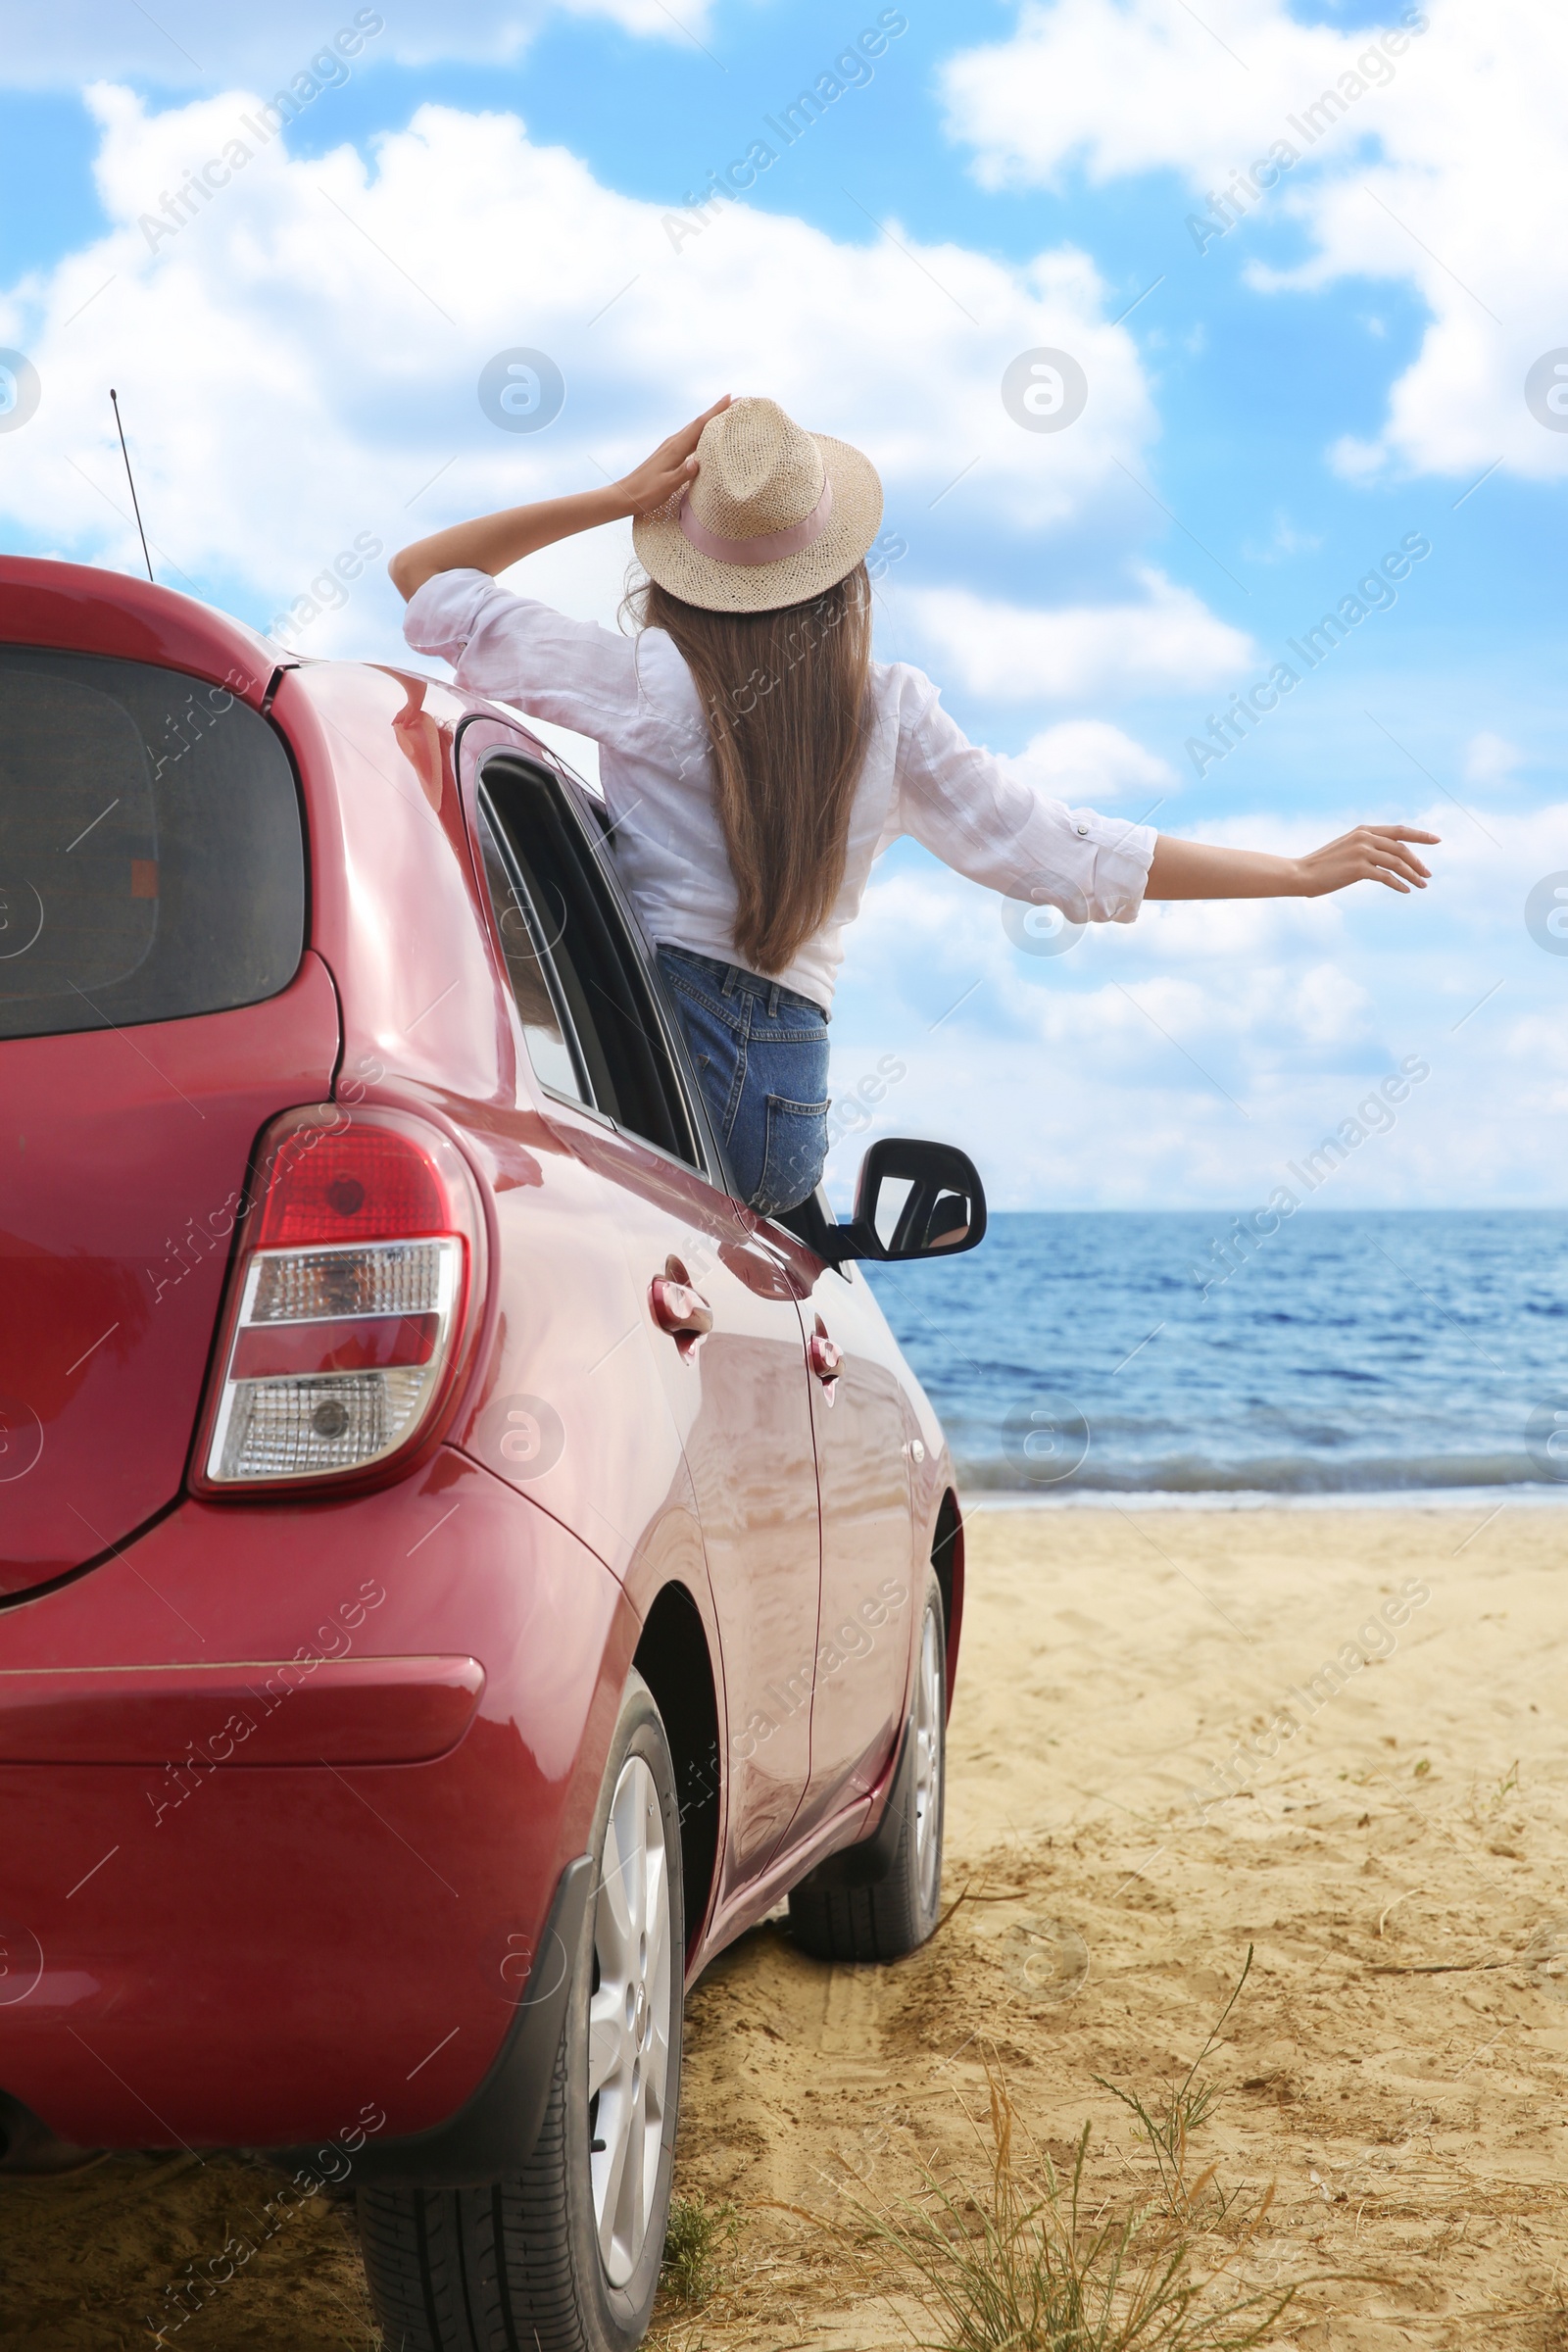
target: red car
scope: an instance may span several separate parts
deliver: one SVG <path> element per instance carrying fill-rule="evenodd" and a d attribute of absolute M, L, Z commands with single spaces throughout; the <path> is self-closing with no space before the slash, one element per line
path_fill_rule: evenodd
<path fill-rule="evenodd" d="M 777 1223 L 737 1203 L 648 947 L 618 888 L 601 804 L 510 712 L 396 667 L 295 661 L 232 620 L 158 587 L 70 564 L 0 561 L 0 2166 L 47 2170 L 93 2148 L 245 2148 L 290 2167 L 294 2194 L 352 2193 L 386 2339 L 400 2347 L 632 2346 L 644 2331 L 660 2271 L 678 2102 L 683 1986 L 787 1892 L 796 1940 L 829 1959 L 889 1959 L 917 1945 L 938 1916 L 946 1717 L 962 1607 L 962 1532 L 944 1437 L 854 1260 L 952 1253 L 981 1239 L 985 1201 L 971 1162 L 948 1147 L 884 1140 L 868 1151 L 850 1226 L 816 1200 Z M 164 2336 L 249 2255 L 233 2238 L 171 2288 Z"/>

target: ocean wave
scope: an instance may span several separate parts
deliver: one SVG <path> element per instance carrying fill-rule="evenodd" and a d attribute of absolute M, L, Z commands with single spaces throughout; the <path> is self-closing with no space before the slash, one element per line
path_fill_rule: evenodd
<path fill-rule="evenodd" d="M 1186 1454 L 1135 1464 L 1095 1463 L 1093 1457 L 1060 1481 L 1034 1481 L 1022 1476 L 1012 1462 L 1000 1457 L 956 1458 L 958 1484 L 971 1493 L 993 1492 L 1042 1495 L 1076 1492 L 1203 1494 L 1257 1493 L 1287 1494 L 1347 1494 L 1543 1486 L 1541 1468 L 1525 1454 L 1442 1453 L 1434 1455 L 1363 1456 L 1351 1461 L 1328 1461 L 1321 1455 L 1217 1459 Z"/>

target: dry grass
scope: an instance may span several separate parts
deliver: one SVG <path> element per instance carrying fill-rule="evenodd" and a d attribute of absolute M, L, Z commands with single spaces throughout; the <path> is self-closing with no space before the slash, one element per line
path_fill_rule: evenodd
<path fill-rule="evenodd" d="M 1249 2287 L 1238 2276 L 1273 2202 L 1272 2185 L 1241 2212 L 1240 2194 L 1221 2190 L 1212 2164 L 1189 2179 L 1188 2142 L 1218 2095 L 1198 2074 L 1241 1995 L 1253 1960 L 1250 1946 L 1240 1977 L 1187 2077 L 1155 2106 L 1101 2077 L 1101 2084 L 1131 2110 L 1156 2164 L 1147 2194 L 1115 2203 L 1092 2190 L 1087 2176 L 1092 2125 L 1082 2126 L 1065 2178 L 1023 2128 L 994 2053 L 986 2061 L 990 2133 L 976 2127 L 985 2154 L 985 2176 L 978 2183 L 920 2165 L 918 2194 L 849 2207 L 884 2297 L 895 2310 L 915 2304 L 938 2331 L 910 2337 L 931 2352 L 1244 2352 L 1267 2339 L 1297 2295 L 1297 2286 Z"/>
<path fill-rule="evenodd" d="M 722 2282 L 726 2255 L 733 2247 L 740 2227 L 733 2205 L 726 2201 L 713 2202 L 700 2192 L 690 2195 L 676 2194 L 671 2200 L 662 2263 L 661 2294 L 668 2301 L 689 2311 L 698 2310 L 710 2300 Z"/>
<path fill-rule="evenodd" d="M 1272 2199 L 1265 2192 L 1247 2227 L 1230 2246 L 1211 2256 L 1200 2251 L 1200 2229 L 1188 2218 L 1209 2178 L 1205 2175 L 1174 2212 L 1160 2195 L 1118 2211 L 1089 2197 L 1084 2180 L 1092 2128 L 1085 2124 L 1065 2184 L 1044 2150 L 1014 2159 L 1016 2118 L 1003 2080 L 992 2075 L 990 2176 L 978 2190 L 924 2176 L 924 2196 L 865 2214 L 891 2302 L 911 2297 L 936 2325 L 937 2333 L 912 2337 L 930 2352 L 1244 2352 L 1268 2338 L 1297 2289 L 1240 2289 L 1233 2276 Z"/>
<path fill-rule="evenodd" d="M 1250 1944 L 1240 1978 L 1182 2082 L 1152 2111 L 1139 2094 L 1130 2092 L 1100 2074 L 1094 2080 L 1134 2114 L 1140 2135 L 1148 2141 L 1159 2171 L 1161 2191 L 1171 2214 L 1191 2215 L 1195 2199 L 1207 2190 L 1218 2197 L 1222 2219 L 1228 2204 L 1216 2185 L 1212 2166 L 1190 2188 L 1186 2178 L 1189 2137 L 1213 2114 L 1219 2099 L 1218 2085 L 1199 2078 L 1199 2073 L 1239 2000 L 1252 1967 L 1255 1946 Z"/>

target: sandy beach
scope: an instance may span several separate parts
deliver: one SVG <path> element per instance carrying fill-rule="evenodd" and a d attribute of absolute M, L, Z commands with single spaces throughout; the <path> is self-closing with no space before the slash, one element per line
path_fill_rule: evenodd
<path fill-rule="evenodd" d="M 925 1950 L 890 1970 L 829 1969 L 801 1957 L 771 1922 L 720 1958 L 692 1996 L 677 2188 L 736 2209 L 717 2292 L 699 2310 L 662 2306 L 654 2337 L 680 2347 L 881 2348 L 934 2332 L 906 2297 L 887 2300 L 857 2242 L 857 2211 L 917 2190 L 923 2167 L 959 2183 L 983 2179 L 987 2067 L 1005 2081 L 1023 2132 L 1060 2164 L 1091 2123 L 1086 2181 L 1113 2209 L 1149 2196 L 1154 2177 L 1148 2146 L 1100 2076 L 1153 2103 L 1187 2073 L 1254 1946 L 1250 1978 L 1201 2071 L 1218 2095 L 1192 2136 L 1188 2165 L 1238 2197 L 1228 2220 L 1200 2224 L 1194 2261 L 1233 2258 L 1248 2288 L 1305 2282 L 1268 2341 L 1307 2352 L 1377 2352 L 1404 2344 L 1563 2352 L 1568 2342 L 1568 1866 L 1562 1715 L 1568 1681 L 1568 1514 L 1489 1500 L 1472 1508 L 976 1509 L 969 1518 L 968 1603 L 952 1733 L 945 1925 Z M 74 2181 L 4 2184 L 0 2346 L 63 2352 L 142 2342 L 167 2281 L 269 2184 L 246 2167 L 181 2158 L 108 2164 Z M 193 2347 L 364 2347 L 375 2341 L 344 2223 L 327 2211 L 281 2231 L 174 2341 Z M 1273 2204 L 1245 2244 L 1237 2235 L 1272 2182 Z"/>

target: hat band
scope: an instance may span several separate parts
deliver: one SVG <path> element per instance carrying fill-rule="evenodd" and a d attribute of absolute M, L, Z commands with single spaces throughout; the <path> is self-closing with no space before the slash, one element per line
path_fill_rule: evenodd
<path fill-rule="evenodd" d="M 700 521 L 692 512 L 689 496 L 682 501 L 678 516 L 680 531 L 697 550 L 711 559 L 739 566 L 758 566 L 777 562 L 812 546 L 826 527 L 833 506 L 832 482 L 825 478 L 823 490 L 814 508 L 802 521 L 771 533 L 736 539 L 713 531 Z"/>

